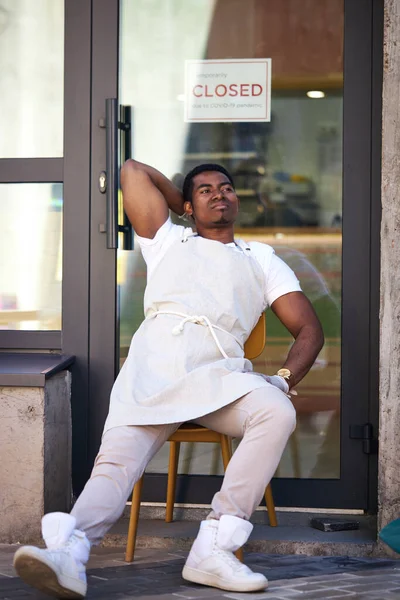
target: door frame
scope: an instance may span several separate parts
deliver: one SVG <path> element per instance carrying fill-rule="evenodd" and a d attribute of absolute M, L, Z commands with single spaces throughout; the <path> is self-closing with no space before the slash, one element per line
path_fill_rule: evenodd
<path fill-rule="evenodd" d="M 71 390 L 72 428 L 72 461 L 73 487 L 76 494 L 81 491 L 90 473 L 89 468 L 87 435 L 89 418 L 89 341 L 90 273 L 90 202 L 91 186 L 90 175 L 91 153 L 91 67 L 92 45 L 92 0 L 65 0 L 64 116 L 63 252 L 62 333 L 62 352 L 76 357 L 72 367 Z"/>
<path fill-rule="evenodd" d="M 345 20 L 343 150 L 343 247 L 341 467 L 341 480 L 273 479 L 274 502 L 279 506 L 362 509 L 374 510 L 376 506 L 377 484 L 377 457 L 363 455 L 362 441 L 349 438 L 349 426 L 371 422 L 377 432 L 378 412 L 379 265 L 381 93 L 383 38 L 383 0 L 345 0 Z M 66 35 L 66 88 L 77 77 L 84 94 L 83 106 L 66 111 L 66 132 L 64 185 L 65 189 L 65 250 L 66 261 L 80 255 L 80 264 L 76 265 L 82 301 L 77 320 L 76 308 L 77 284 L 71 272 L 64 274 L 66 327 L 63 331 L 63 350 L 78 356 L 73 392 L 75 460 L 74 464 L 75 488 L 78 493 L 89 473 L 96 454 L 109 404 L 109 397 L 116 370 L 116 250 L 106 249 L 106 235 L 98 231 L 106 216 L 105 196 L 99 191 L 98 178 L 106 163 L 105 129 L 100 124 L 105 115 L 105 98 L 118 97 L 119 0 L 67 0 Z M 221 476 L 181 475 L 177 487 L 177 501 L 208 504 L 221 483 Z M 165 502 L 166 474 L 147 474 L 144 481 L 144 500 L 157 502 Z M 82 236 L 77 248 L 75 225 Z M 76 198 L 83 198 L 83 192 L 88 198 L 81 205 Z M 77 21 L 77 13 L 84 14 L 84 21 Z M 91 58 L 89 62 L 88 39 L 91 43 Z"/>
<path fill-rule="evenodd" d="M 105 99 L 118 97 L 119 15 L 119 0 L 95 0 L 92 4 L 92 107 L 91 111 L 92 133 L 91 156 L 91 209 L 90 258 L 91 285 L 89 319 L 90 324 L 89 343 L 90 352 L 89 387 L 89 406 L 90 414 L 88 432 L 89 449 L 87 454 L 91 465 L 96 456 L 108 409 L 110 395 L 116 372 L 117 317 L 117 290 L 116 286 L 117 270 L 117 250 L 107 248 L 106 233 L 100 233 L 99 228 L 106 223 L 106 195 L 99 190 L 99 177 L 101 172 L 106 170 L 106 130 L 101 120 L 106 118 Z"/>

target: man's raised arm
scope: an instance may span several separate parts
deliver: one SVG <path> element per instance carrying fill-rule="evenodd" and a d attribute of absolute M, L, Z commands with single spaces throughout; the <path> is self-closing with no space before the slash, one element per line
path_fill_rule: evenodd
<path fill-rule="evenodd" d="M 179 215 L 183 213 L 183 198 L 181 193 L 168 178 L 152 167 L 129 158 L 121 169 L 121 184 L 124 208 L 135 231 L 139 236 L 151 239 L 155 236 L 158 230 L 167 220 L 170 209 Z"/>

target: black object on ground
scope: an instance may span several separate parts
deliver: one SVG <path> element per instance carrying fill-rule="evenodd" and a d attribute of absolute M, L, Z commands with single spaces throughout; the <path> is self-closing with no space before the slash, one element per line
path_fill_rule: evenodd
<path fill-rule="evenodd" d="M 349 530 L 354 530 L 359 529 L 359 522 L 347 520 L 331 518 L 312 518 L 310 521 L 310 526 L 316 529 L 326 532 L 331 532 Z"/>

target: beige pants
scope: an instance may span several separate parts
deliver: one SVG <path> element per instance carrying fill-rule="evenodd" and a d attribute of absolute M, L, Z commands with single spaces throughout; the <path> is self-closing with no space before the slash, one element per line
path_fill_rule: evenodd
<path fill-rule="evenodd" d="M 267 485 L 274 474 L 289 437 L 295 427 L 295 411 L 289 399 L 278 388 L 266 387 L 257 389 L 234 402 L 214 412 L 195 420 L 196 423 L 230 436 L 242 439 L 227 468 L 221 489 L 212 499 L 212 511 L 208 518 L 219 518 L 224 513 L 248 519 L 260 503 Z M 77 528 L 86 532 L 91 544 L 99 543 L 105 534 L 121 515 L 134 485 L 142 475 L 149 461 L 181 423 L 174 423 L 165 425 L 123 426 L 111 429 L 104 434 L 91 476 L 72 511 L 77 520 Z"/>

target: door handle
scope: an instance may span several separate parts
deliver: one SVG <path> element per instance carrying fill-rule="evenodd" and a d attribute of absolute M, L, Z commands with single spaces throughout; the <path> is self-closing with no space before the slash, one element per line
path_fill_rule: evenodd
<path fill-rule="evenodd" d="M 118 144 L 118 125 L 117 102 L 117 98 L 106 98 L 106 171 L 107 175 L 106 198 L 106 234 L 107 248 L 116 249 L 118 245 Z"/>
<path fill-rule="evenodd" d="M 120 140 L 120 155 L 121 163 L 132 157 L 132 110 L 131 106 L 120 106 L 120 120 L 118 124 L 120 131 L 121 129 Z M 124 210 L 122 208 L 122 223 L 118 227 L 118 231 L 123 234 L 122 249 L 125 250 L 133 250 L 133 229 L 129 220 Z"/>

